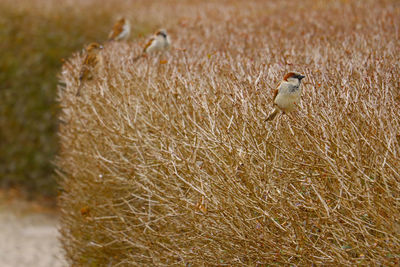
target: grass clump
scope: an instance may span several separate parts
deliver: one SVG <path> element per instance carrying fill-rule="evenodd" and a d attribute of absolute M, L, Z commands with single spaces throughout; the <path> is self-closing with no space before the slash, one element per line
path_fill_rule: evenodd
<path fill-rule="evenodd" d="M 63 242 L 70 262 L 75 265 L 216 265 L 262 265 L 266 264 L 295 265 L 327 264 L 338 265 L 395 265 L 399 263 L 400 251 L 399 155 L 400 139 L 399 74 L 398 31 L 395 21 L 400 14 L 393 1 L 355 1 L 351 2 L 307 1 L 298 4 L 289 21 L 283 19 L 292 5 L 292 1 L 254 2 L 229 1 L 230 6 L 219 2 L 205 4 L 186 2 L 176 7 L 158 1 L 147 14 L 150 18 L 172 13 L 185 14 L 167 28 L 171 32 L 174 48 L 167 55 L 153 55 L 131 64 L 132 60 L 141 50 L 142 38 L 136 43 L 115 43 L 107 45 L 102 52 L 105 64 L 97 79 L 83 88 L 81 97 L 75 97 L 82 57 L 76 54 L 64 66 L 61 79 L 67 86 L 59 88 L 59 98 L 62 108 L 60 134 L 61 147 L 58 162 L 64 192 L 61 197 Z M 272 89 L 288 70 L 296 70 L 306 75 L 301 105 L 297 112 L 268 124 L 264 121 L 271 109 Z"/>

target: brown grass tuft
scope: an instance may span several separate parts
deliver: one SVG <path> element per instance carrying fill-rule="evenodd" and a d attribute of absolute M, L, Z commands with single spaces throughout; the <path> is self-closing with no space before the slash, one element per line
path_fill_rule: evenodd
<path fill-rule="evenodd" d="M 171 11 L 179 15 L 179 23 L 170 27 L 174 48 L 168 54 L 149 56 L 132 64 L 131 60 L 140 53 L 142 42 L 109 44 L 103 51 L 105 65 L 98 78 L 84 89 L 81 97 L 75 97 L 81 57 L 76 54 L 64 67 L 61 79 L 67 86 L 59 89 L 59 98 L 63 111 L 60 119 L 65 123 L 60 127 L 61 150 L 58 162 L 64 190 L 61 199 L 63 218 L 63 242 L 71 263 L 120 266 L 135 265 L 259 265 L 263 264 L 296 265 L 324 264 L 341 265 L 397 265 L 400 258 L 400 183 L 399 166 L 400 141 L 399 70 L 399 5 L 394 1 L 310 1 L 293 6 L 293 1 L 219 2 L 200 4 L 194 1 L 182 3 L 177 13 L 174 6 L 156 2 L 147 15 L 163 17 Z M 266 124 L 264 120 L 271 109 L 272 89 L 289 69 L 305 74 L 302 102 L 299 111 Z M 287 10 L 295 10 L 287 20 Z"/>

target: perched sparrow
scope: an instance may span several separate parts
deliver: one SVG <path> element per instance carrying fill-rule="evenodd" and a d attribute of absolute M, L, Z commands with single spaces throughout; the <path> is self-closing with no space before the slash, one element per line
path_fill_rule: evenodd
<path fill-rule="evenodd" d="M 292 72 L 288 72 L 284 77 L 277 88 L 274 92 L 273 102 L 275 107 L 274 111 L 272 112 L 266 120 L 268 121 L 273 120 L 280 111 L 287 113 L 293 111 L 296 107 L 300 100 L 302 90 L 300 86 L 302 79 L 306 77 L 298 73 Z"/>
<path fill-rule="evenodd" d="M 169 49 L 171 44 L 170 39 L 166 31 L 167 30 L 161 29 L 152 36 L 147 43 L 144 48 L 141 54 L 134 59 L 134 61 L 144 56 L 148 53 L 151 53 L 159 51 L 165 51 Z"/>
<path fill-rule="evenodd" d="M 162 29 L 161 29 L 150 39 L 146 45 L 143 50 L 143 53 L 150 53 L 158 51 L 164 51 L 169 49 L 170 45 L 170 39 L 168 35 L 167 34 L 166 30 Z"/>
<path fill-rule="evenodd" d="M 109 34 L 108 39 L 110 41 L 116 41 L 126 39 L 129 37 L 130 31 L 130 24 L 128 20 L 124 18 L 121 18 L 115 23 L 112 30 Z"/>
<path fill-rule="evenodd" d="M 101 65 L 102 61 L 102 59 L 100 55 L 99 56 L 99 52 L 103 47 L 103 46 L 97 43 L 90 43 L 86 48 L 86 55 L 83 61 L 79 76 L 79 85 L 78 90 L 76 95 L 79 96 L 82 87 L 84 82 L 93 78 L 93 71 L 94 71 Z"/>

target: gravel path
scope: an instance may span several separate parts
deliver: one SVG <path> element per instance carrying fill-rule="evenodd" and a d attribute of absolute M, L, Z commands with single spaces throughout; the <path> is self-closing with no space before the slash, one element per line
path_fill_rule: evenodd
<path fill-rule="evenodd" d="M 63 257 L 61 245 L 58 239 L 57 222 L 57 217 L 54 213 L 36 212 L 21 212 L 17 207 L 14 211 L 13 206 L 7 206 L 5 209 L 3 205 L 0 209 L 0 267 L 18 267 L 22 266 L 43 267 L 56 267 L 67 266 L 66 262 Z"/>

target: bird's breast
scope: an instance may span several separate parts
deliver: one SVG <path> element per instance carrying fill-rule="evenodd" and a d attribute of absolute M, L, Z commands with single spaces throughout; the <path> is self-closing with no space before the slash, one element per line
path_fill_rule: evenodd
<path fill-rule="evenodd" d="M 293 110 L 299 102 L 300 100 L 300 94 L 301 94 L 300 90 L 292 91 L 292 92 L 289 90 L 285 91 L 279 92 L 274 102 L 279 108 L 286 112 L 289 112 Z"/>

